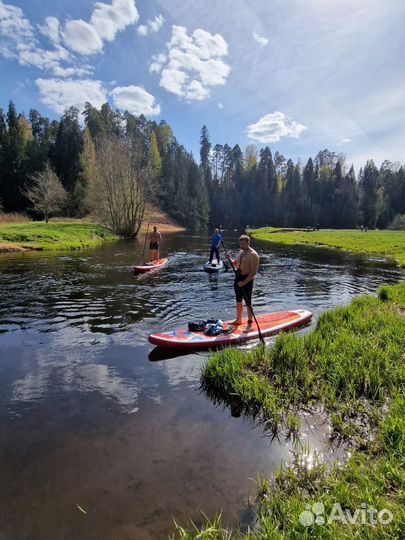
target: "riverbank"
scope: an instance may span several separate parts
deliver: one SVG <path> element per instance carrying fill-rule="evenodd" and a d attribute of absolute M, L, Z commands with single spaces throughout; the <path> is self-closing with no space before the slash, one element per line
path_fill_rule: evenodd
<path fill-rule="evenodd" d="M 331 423 L 334 435 L 344 438 L 351 451 L 345 464 L 339 463 L 329 468 L 322 462 L 298 454 L 290 467 L 284 468 L 270 481 L 260 480 L 256 507 L 258 522 L 254 532 L 229 531 L 222 527 L 220 517 L 202 526 L 199 538 L 267 538 L 271 539 L 294 538 L 401 539 L 405 534 L 405 400 L 405 359 L 403 345 L 405 341 L 405 283 L 380 288 L 377 297 L 364 296 L 354 300 L 351 305 L 321 314 L 316 330 L 305 336 L 290 334 L 280 336 L 272 349 L 259 347 L 251 353 L 233 348 L 212 355 L 202 373 L 203 385 L 210 394 L 227 403 L 237 403 L 243 411 L 260 419 L 264 427 L 276 433 L 280 430 L 297 431 L 300 420 L 300 411 L 304 408 L 325 411 Z M 380 512 L 385 509 L 384 519 L 392 515 L 392 521 L 384 524 L 379 520 L 373 525 L 362 523 L 360 518 L 355 522 L 327 519 L 338 503 L 345 512 L 362 512 L 363 504 Z M 315 503 L 321 503 L 326 522 L 313 523 L 314 514 L 309 511 L 302 517 L 302 512 L 312 508 Z M 191 524 L 187 529 L 177 528 L 180 538 L 196 538 L 197 530 Z"/>
<path fill-rule="evenodd" d="M 29 221 L 22 223 L 6 223 L 0 224 L 0 252 L 17 252 L 31 250 L 73 250 L 83 248 L 95 247 L 106 241 L 117 239 L 103 226 L 97 224 L 78 220 L 74 221 L 58 221 L 46 223 Z"/>
<path fill-rule="evenodd" d="M 379 230 L 371 230 L 364 232 L 355 229 L 341 230 L 331 230 L 311 231 L 267 227 L 249 231 L 252 237 L 256 239 L 275 242 L 289 245 L 296 244 L 302 244 L 348 250 L 359 253 L 367 253 L 372 255 L 381 256 L 388 258 L 392 258 L 398 261 L 402 267 L 405 267 L 405 231 Z"/>
<path fill-rule="evenodd" d="M 105 227 L 86 219 L 53 218 L 49 223 L 25 220 L 17 223 L 14 216 L 7 222 L 7 215 L 3 215 L 4 219 L 0 223 L 0 253 L 22 252 L 32 250 L 50 250 L 54 251 L 63 250 L 73 250 L 83 248 L 97 247 L 103 242 L 119 239 L 114 235 Z M 184 232 L 184 228 L 176 224 L 162 212 L 152 207 L 148 207 L 145 219 L 141 229 L 140 234 L 146 233 L 148 223 L 157 226 L 162 233 Z"/>
<path fill-rule="evenodd" d="M 254 531 L 228 530 L 222 526 L 220 516 L 199 527 L 178 528 L 179 538 L 194 538 L 198 530 L 201 539 L 208 538 L 290 539 L 295 538 L 399 539 L 405 536 L 405 419 L 405 357 L 403 347 L 405 340 L 405 283 L 380 288 L 377 297 L 363 296 L 353 301 L 351 305 L 321 314 L 316 329 L 306 336 L 283 335 L 278 338 L 273 349 L 258 348 L 252 352 L 225 350 L 212 356 L 203 370 L 202 379 L 207 392 L 228 404 L 236 403 L 247 413 L 259 418 L 265 428 L 276 434 L 281 430 L 293 433 L 298 431 L 302 408 L 325 411 L 333 430 L 332 437 L 343 438 L 350 449 L 347 461 L 328 467 L 319 459 L 308 460 L 305 450 L 297 453 L 291 466 L 282 468 L 271 480 L 259 480 L 256 505 L 257 523 Z M 254 238 L 286 244 L 318 245 L 393 258 L 405 267 L 405 235 L 403 231 L 299 231 L 265 228 L 250 232 Z M 358 518 L 349 522 L 348 513 Z M 371 515 L 374 509 L 381 513 Z"/>

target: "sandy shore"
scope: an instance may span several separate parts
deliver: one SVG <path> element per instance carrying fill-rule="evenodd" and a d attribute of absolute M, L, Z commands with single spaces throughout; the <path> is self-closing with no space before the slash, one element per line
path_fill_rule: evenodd
<path fill-rule="evenodd" d="M 150 224 L 149 228 L 149 232 L 151 231 L 153 226 L 156 225 L 159 230 L 163 233 L 163 232 L 167 233 L 182 232 L 186 230 L 185 228 L 174 224 L 166 223 L 161 223 L 152 221 Z M 147 224 L 144 224 L 141 229 L 141 233 L 146 233 L 147 228 Z"/>
<path fill-rule="evenodd" d="M 17 244 L 11 243 L 0 243 L 0 253 L 4 253 L 21 252 L 27 251 L 27 249 L 22 247 Z"/>

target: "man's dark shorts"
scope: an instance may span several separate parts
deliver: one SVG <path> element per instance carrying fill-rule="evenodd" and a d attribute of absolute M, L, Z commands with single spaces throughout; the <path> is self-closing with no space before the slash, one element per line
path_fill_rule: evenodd
<path fill-rule="evenodd" d="M 157 242 L 150 242 L 150 250 L 158 250 L 159 248 L 159 243 Z"/>
<path fill-rule="evenodd" d="M 238 283 L 245 280 L 247 277 L 247 275 L 240 275 L 239 272 L 235 279 L 234 284 L 234 288 L 237 302 L 242 302 L 243 300 L 247 301 L 250 306 L 251 302 L 253 288 L 253 280 L 252 280 L 242 287 L 239 287 Z"/>

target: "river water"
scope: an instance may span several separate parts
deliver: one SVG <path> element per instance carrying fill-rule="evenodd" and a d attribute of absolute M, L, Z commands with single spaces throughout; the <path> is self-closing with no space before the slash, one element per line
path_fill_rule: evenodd
<path fill-rule="evenodd" d="M 208 355 L 194 354 L 172 357 L 156 353 L 146 339 L 153 330 L 174 328 L 190 320 L 217 316 L 225 319 L 234 318 L 232 273 L 210 276 L 202 271 L 208 243 L 207 237 L 175 234 L 164 237 L 163 253 L 171 258 L 169 267 L 150 275 L 134 276 L 131 271 L 142 250 L 143 242 L 116 242 L 91 250 L 69 253 L 6 255 L 0 259 L 0 538 L 58 539 L 165 538 L 174 531 L 173 518 L 182 523 L 190 518 L 199 523 L 202 511 L 211 514 L 222 510 L 225 524 L 247 523 L 252 517 L 247 509 L 248 497 L 255 494 L 257 473 L 269 474 L 292 457 L 293 441 L 273 440 L 249 419 L 233 417 L 229 408 L 214 405 L 200 389 L 200 371 Z M 255 289 L 255 304 L 257 313 L 296 307 L 312 310 L 315 316 L 326 309 L 347 303 L 358 294 L 375 291 L 380 284 L 396 282 L 402 277 L 398 268 L 386 261 L 321 249 L 254 243 L 261 255 L 261 266 Z M 302 428 L 302 440 L 310 449 L 310 457 L 314 451 L 330 452 L 327 443 L 328 426 L 308 417 Z M 226 235 L 230 248 L 236 247 L 236 233 Z"/>

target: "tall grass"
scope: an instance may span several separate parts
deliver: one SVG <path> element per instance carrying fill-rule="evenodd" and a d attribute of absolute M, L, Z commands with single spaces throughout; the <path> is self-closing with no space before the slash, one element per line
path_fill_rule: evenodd
<path fill-rule="evenodd" d="M 4 213 L 0 211 L 0 224 L 19 223 L 29 222 L 30 218 L 24 214 L 18 213 Z"/>
<path fill-rule="evenodd" d="M 211 356 L 203 371 L 203 385 L 209 394 L 228 401 L 241 403 L 247 412 L 261 417 L 268 427 L 274 430 L 287 427 L 284 422 L 293 414 L 298 414 L 303 404 L 307 407 L 322 405 L 331 416 L 334 429 L 340 434 L 352 436 L 356 431 L 361 435 L 361 425 L 367 420 L 367 427 L 373 427 L 377 421 L 376 414 L 389 396 L 393 388 L 405 385 L 405 364 L 403 360 L 405 337 L 405 318 L 400 311 L 405 303 L 405 283 L 394 286 L 386 286 L 380 289 L 378 298 L 364 296 L 354 300 L 351 305 L 323 313 L 319 318 L 316 330 L 307 335 L 285 334 L 278 337 L 273 348 L 259 347 L 251 352 L 235 349 L 226 349 Z"/>
<path fill-rule="evenodd" d="M 350 306 L 325 313 L 319 319 L 317 329 L 305 336 L 281 335 L 271 350 L 261 347 L 251 352 L 228 349 L 214 354 L 203 369 L 203 385 L 213 398 L 231 403 L 237 401 L 246 413 L 258 416 L 272 431 L 293 426 L 301 408 L 322 406 L 329 414 L 334 430 L 352 444 L 352 452 L 345 464 L 338 463 L 328 468 L 319 459 L 310 464 L 298 454 L 292 464 L 281 469 L 272 480 L 261 480 L 256 508 L 258 523 L 253 531 L 229 530 L 216 521 L 219 538 L 269 539 L 401 539 L 405 537 L 405 283 L 381 287 L 377 297 L 365 296 L 354 300 Z M 299 520 L 301 513 L 316 502 L 323 503 L 327 517 L 336 503 L 353 513 L 364 503 L 379 510 L 386 508 L 394 515 L 391 523 L 372 525 L 335 521 L 305 526 Z M 211 538 L 206 532 L 209 528 L 207 521 L 198 531 L 199 536 L 191 536 L 192 526 L 177 530 L 180 538 Z"/>

